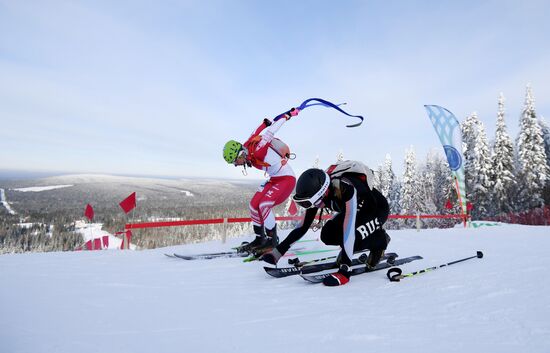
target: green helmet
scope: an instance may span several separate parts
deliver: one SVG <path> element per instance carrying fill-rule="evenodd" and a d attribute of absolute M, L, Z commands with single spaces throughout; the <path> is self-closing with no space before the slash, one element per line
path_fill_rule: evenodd
<path fill-rule="evenodd" d="M 243 149 L 242 144 L 236 141 L 232 140 L 229 140 L 225 145 L 223 151 L 223 157 L 227 163 L 231 164 L 232 163 L 237 159 L 239 152 Z"/>

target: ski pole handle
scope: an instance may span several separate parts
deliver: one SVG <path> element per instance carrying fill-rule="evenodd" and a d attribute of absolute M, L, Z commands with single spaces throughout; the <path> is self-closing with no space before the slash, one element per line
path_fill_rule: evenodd
<path fill-rule="evenodd" d="M 399 282 L 405 276 L 402 276 L 402 271 L 400 268 L 396 267 L 394 268 L 390 268 L 387 272 L 387 276 L 390 281 L 395 282 Z"/>

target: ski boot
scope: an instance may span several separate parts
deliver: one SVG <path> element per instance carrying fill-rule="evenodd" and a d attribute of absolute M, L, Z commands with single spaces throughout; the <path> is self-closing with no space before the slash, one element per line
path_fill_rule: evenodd
<path fill-rule="evenodd" d="M 251 249 L 251 251 L 254 255 L 258 257 L 262 255 L 267 252 L 271 251 L 279 244 L 279 240 L 277 234 L 276 225 L 272 230 L 266 229 L 266 236 L 264 239 L 264 243 L 255 247 Z"/>
<path fill-rule="evenodd" d="M 239 248 L 237 248 L 237 252 L 248 253 L 253 253 L 255 249 L 265 247 L 269 243 L 269 239 L 265 235 L 263 226 L 258 226 L 254 225 L 253 227 L 256 235 L 255 239 L 251 242 L 243 242 Z"/>
<path fill-rule="evenodd" d="M 375 268 L 380 262 L 380 261 L 384 255 L 385 251 L 386 250 L 371 250 L 365 262 L 368 269 L 371 270 Z"/>
<path fill-rule="evenodd" d="M 381 240 L 377 245 L 384 248 L 375 250 L 371 249 L 366 261 L 367 268 L 370 270 L 374 269 L 380 262 L 384 255 L 386 249 L 391 239 L 390 237 L 384 229 L 379 229 L 380 234 L 378 236 Z M 388 262 L 392 262 L 389 258 Z"/>
<path fill-rule="evenodd" d="M 279 243 L 279 239 L 277 235 L 277 226 L 275 225 L 273 229 L 266 229 L 266 234 L 268 238 L 270 238 L 272 247 L 276 247 Z"/>

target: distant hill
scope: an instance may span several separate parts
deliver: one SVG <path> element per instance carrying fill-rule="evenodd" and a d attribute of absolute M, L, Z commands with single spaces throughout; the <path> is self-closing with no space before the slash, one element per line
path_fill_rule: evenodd
<path fill-rule="evenodd" d="M 89 203 L 93 206 L 95 213 L 94 221 L 103 223 L 105 229 L 113 233 L 124 229 L 124 224 L 133 221 L 146 221 L 168 219 L 206 219 L 224 217 L 247 217 L 249 202 L 261 181 L 246 179 L 241 180 L 197 179 L 188 178 L 182 179 L 147 178 L 89 174 L 76 174 L 30 179 L 0 180 L 0 188 L 4 189 L 5 198 L 16 215 L 10 215 L 5 207 L 0 207 L 0 232 L 23 220 L 28 223 L 55 224 L 54 229 L 70 231 L 72 222 L 84 218 L 84 207 Z M 194 226 L 136 232 L 135 241 L 142 247 L 156 247 L 161 244 L 169 245 L 202 239 L 212 239 L 220 236 L 221 230 Z M 119 202 L 133 192 L 137 194 L 137 208 L 127 216 L 119 206 Z M 242 225 L 234 230 L 242 233 Z"/>
<path fill-rule="evenodd" d="M 118 203 L 132 192 L 136 192 L 138 202 L 135 217 L 139 217 L 150 212 L 184 216 L 184 209 L 208 206 L 246 204 L 255 191 L 258 185 L 258 181 L 250 181 L 202 179 L 160 179 L 87 174 L 57 176 L 34 179 L 10 180 L 0 180 L 0 187 L 4 189 L 8 201 L 17 212 L 22 215 L 29 215 L 38 214 L 42 217 L 46 217 L 50 214 L 60 211 L 68 212 L 75 216 L 81 216 L 85 205 L 90 202 L 96 211 L 96 215 L 100 218 L 103 212 L 114 212 L 118 207 Z"/>

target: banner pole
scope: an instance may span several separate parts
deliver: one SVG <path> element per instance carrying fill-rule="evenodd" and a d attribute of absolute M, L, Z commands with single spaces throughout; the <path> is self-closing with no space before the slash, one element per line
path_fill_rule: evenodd
<path fill-rule="evenodd" d="M 462 200 L 459 186 L 458 179 L 455 175 L 454 177 L 455 181 L 455 186 L 457 193 L 458 198 L 461 210 L 461 213 L 463 217 L 464 225 L 465 229 L 467 226 L 467 215 L 464 211 L 464 206 Z"/>

